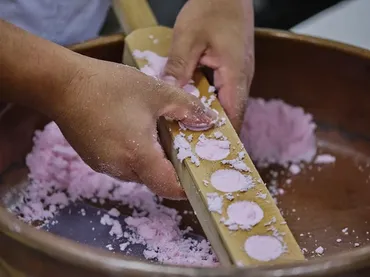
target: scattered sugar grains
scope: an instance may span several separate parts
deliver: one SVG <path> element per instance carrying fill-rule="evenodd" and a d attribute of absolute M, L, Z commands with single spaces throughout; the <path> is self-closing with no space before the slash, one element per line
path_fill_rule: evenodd
<path fill-rule="evenodd" d="M 320 254 L 318 255 L 322 255 L 324 252 L 324 248 L 321 246 L 320 246 L 315 249 L 315 253 Z"/>
<path fill-rule="evenodd" d="M 244 175 L 237 170 L 227 169 L 221 169 L 214 172 L 211 176 L 210 180 L 213 187 L 220 191 L 228 193 L 228 192 L 245 191 L 255 186 L 252 177 L 248 175 Z"/>
<path fill-rule="evenodd" d="M 317 164 L 326 164 L 333 163 L 337 160 L 336 159 L 334 156 L 327 154 L 322 154 L 320 155 L 319 155 L 315 158 L 314 163 Z"/>
<path fill-rule="evenodd" d="M 244 230 L 248 230 L 260 222 L 264 218 L 264 213 L 260 206 L 254 202 L 246 201 L 233 202 L 235 203 L 230 204 L 227 210 L 228 219 L 224 221 L 225 225 L 230 227 L 230 230 L 235 230 L 239 228 Z"/>
<path fill-rule="evenodd" d="M 265 262 L 274 260 L 278 258 L 285 252 L 285 248 L 283 244 L 276 238 L 272 236 L 264 236 L 256 235 L 248 238 L 245 243 L 244 248 L 246 253 L 252 258 L 256 260 Z"/>
<path fill-rule="evenodd" d="M 290 162 L 295 163 L 302 161 L 311 162 L 316 152 L 316 141 L 314 132 L 316 127 L 312 120 L 312 115 L 306 114 L 302 108 L 290 106 L 281 100 L 266 100 L 249 98 L 244 121 L 241 133 L 241 139 L 251 157 L 257 164 L 261 165 L 273 163 L 284 165 Z"/>
<path fill-rule="evenodd" d="M 216 161 L 221 160 L 227 157 L 230 153 L 230 142 L 227 140 L 208 139 L 202 134 L 201 134 L 195 147 L 195 151 L 198 156 L 202 159 L 212 161 Z"/>
<path fill-rule="evenodd" d="M 175 137 L 173 144 L 174 149 L 178 151 L 177 156 L 177 157 L 181 162 L 185 160 L 186 158 L 190 158 L 192 163 L 193 163 L 197 166 L 200 166 L 200 162 L 198 158 L 192 151 L 190 143 L 189 143 L 185 137 L 185 134 L 181 133 Z"/>
<path fill-rule="evenodd" d="M 31 182 L 25 189 L 23 197 L 13 209 L 16 214 L 26 222 L 31 223 L 38 220 L 42 221 L 50 219 L 57 214 L 60 209 L 73 202 L 83 199 L 95 199 L 99 201 L 107 200 L 119 202 L 123 205 L 127 205 L 134 210 L 131 216 L 125 218 L 125 222 L 128 226 L 130 233 L 123 231 L 121 225 L 116 218 L 119 210 L 111 210 L 105 214 L 101 214 L 101 223 L 111 227 L 110 233 L 113 238 L 123 240 L 119 247 L 125 250 L 129 245 L 122 244 L 127 242 L 131 244 L 140 243 L 146 247 L 145 255 L 162 263 L 177 264 L 193 266 L 214 266 L 218 264 L 210 246 L 208 242 L 204 240 L 200 242 L 194 239 L 183 237 L 186 232 L 179 228 L 181 217 L 176 210 L 162 205 L 155 196 L 146 186 L 131 182 L 122 182 L 105 175 L 97 173 L 85 164 L 64 138 L 55 123 L 49 123 L 43 131 L 37 131 L 34 140 L 35 144 L 32 151 L 27 157 L 26 162 L 30 170 L 29 177 Z M 107 246 L 110 250 L 113 246 Z"/>
<path fill-rule="evenodd" d="M 207 193 L 207 197 L 208 209 L 209 211 L 214 212 L 221 214 L 222 214 L 223 200 L 222 196 L 221 196 L 216 193 Z"/>

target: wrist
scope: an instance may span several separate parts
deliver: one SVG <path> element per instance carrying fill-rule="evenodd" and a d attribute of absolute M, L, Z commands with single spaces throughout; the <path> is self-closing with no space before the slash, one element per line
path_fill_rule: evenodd
<path fill-rule="evenodd" d="M 82 98 L 83 92 L 89 84 L 88 79 L 93 75 L 89 73 L 91 66 L 89 62 L 89 58 L 70 52 L 74 57 L 69 60 L 60 71 L 64 74 L 59 75 L 55 81 L 55 85 L 52 93 L 43 93 L 38 102 L 38 109 L 55 121 L 65 116 L 75 110 L 79 110 L 77 103 L 83 103 L 84 101 Z"/>

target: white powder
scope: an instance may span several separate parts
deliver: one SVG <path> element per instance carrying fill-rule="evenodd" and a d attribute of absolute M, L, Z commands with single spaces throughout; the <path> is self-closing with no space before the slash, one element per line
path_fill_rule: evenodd
<path fill-rule="evenodd" d="M 258 192 L 256 195 L 257 198 L 266 199 L 267 198 L 267 194 L 266 193 Z"/>
<path fill-rule="evenodd" d="M 294 164 L 293 164 L 289 167 L 289 171 L 294 175 L 298 174 L 299 172 L 300 174 L 301 169 L 298 165 Z"/>
<path fill-rule="evenodd" d="M 255 186 L 254 185 L 252 178 L 248 176 L 242 174 L 238 171 L 230 169 L 222 169 L 214 172 L 211 176 L 210 180 L 213 187 L 220 191 L 224 192 L 228 192 L 245 191 Z"/>
<path fill-rule="evenodd" d="M 113 220 L 113 224 L 111 230 L 110 229 L 109 233 L 111 236 L 115 235 L 117 239 L 121 238 L 123 236 L 123 232 L 122 227 L 119 221 L 117 220 Z"/>
<path fill-rule="evenodd" d="M 208 99 L 206 96 L 202 96 L 200 100 L 201 100 L 201 101 L 204 105 L 205 106 L 209 108 L 211 108 L 211 106 L 213 102 L 214 101 L 216 100 L 216 96 L 215 95 L 211 95 Z"/>
<path fill-rule="evenodd" d="M 215 131 L 213 134 L 216 139 L 219 139 L 223 137 L 224 136 L 222 132 L 218 131 Z"/>
<path fill-rule="evenodd" d="M 244 171 L 250 171 L 250 168 L 246 165 L 244 161 L 240 160 L 237 158 L 238 159 L 226 160 L 222 160 L 221 163 L 225 165 L 226 164 L 231 165 L 229 166 L 237 170 Z"/>
<path fill-rule="evenodd" d="M 285 248 L 280 241 L 276 238 L 272 236 L 263 236 L 255 235 L 257 236 L 252 236 L 245 241 L 244 248 L 246 253 L 252 258 L 256 260 L 266 262 L 274 260 L 281 256 L 285 252 Z"/>
<path fill-rule="evenodd" d="M 199 138 L 199 140 L 197 144 L 196 143 L 195 151 L 198 156 L 202 159 L 213 161 L 221 160 L 227 157 L 230 153 L 230 142 L 227 140 L 222 141 L 213 139 L 209 139 L 207 138 L 202 134 Z"/>
<path fill-rule="evenodd" d="M 215 87 L 210 85 L 208 89 L 208 92 L 211 93 L 215 92 L 216 90 L 216 88 Z"/>
<path fill-rule="evenodd" d="M 320 255 L 324 253 L 324 248 L 320 246 L 315 249 L 315 253 L 320 254 Z"/>
<path fill-rule="evenodd" d="M 128 242 L 124 243 L 121 243 L 119 246 L 121 251 L 123 251 L 128 247 L 130 243 Z"/>
<path fill-rule="evenodd" d="M 221 196 L 216 193 L 207 193 L 207 199 L 208 207 L 209 211 L 214 212 L 221 214 L 222 214 L 223 201 L 222 196 Z"/>
<path fill-rule="evenodd" d="M 192 151 L 191 149 L 191 145 L 189 143 L 185 138 L 185 134 L 181 133 L 177 135 L 174 140 L 174 150 L 175 148 L 178 152 L 177 157 L 182 163 L 186 158 L 190 158 L 192 163 L 193 163 L 198 166 L 199 166 L 200 162 L 199 160 Z"/>
<path fill-rule="evenodd" d="M 106 225 L 110 226 L 113 225 L 113 219 L 111 218 L 110 217 L 108 214 L 104 214 L 100 221 L 100 222 L 102 225 Z"/>
<path fill-rule="evenodd" d="M 226 124 L 226 118 L 224 117 L 219 119 L 215 122 L 215 123 L 217 127 L 220 127 Z"/>
<path fill-rule="evenodd" d="M 108 214 L 111 216 L 115 217 L 119 217 L 120 216 L 120 212 L 115 208 L 112 208 L 109 212 L 108 210 Z"/>
<path fill-rule="evenodd" d="M 234 199 L 234 195 L 233 197 L 232 193 L 227 193 L 226 195 L 225 193 L 225 198 L 229 200 L 230 201 L 232 201 Z"/>
<path fill-rule="evenodd" d="M 238 158 L 241 160 L 245 158 L 246 154 L 246 152 L 244 151 L 240 151 L 238 154 Z"/>
<path fill-rule="evenodd" d="M 223 223 L 227 226 L 237 226 L 242 229 L 247 230 L 259 223 L 264 217 L 264 213 L 260 206 L 254 202 L 246 201 L 238 201 L 230 205 L 227 209 L 228 219 Z"/>
<path fill-rule="evenodd" d="M 315 159 L 314 163 L 317 164 L 325 164 L 334 163 L 336 161 L 336 157 L 333 156 L 328 154 L 321 154 L 323 155 L 318 155 Z"/>
<path fill-rule="evenodd" d="M 272 219 L 268 222 L 265 224 L 263 225 L 265 226 L 269 226 L 275 223 L 276 223 L 276 217 L 272 217 Z"/>

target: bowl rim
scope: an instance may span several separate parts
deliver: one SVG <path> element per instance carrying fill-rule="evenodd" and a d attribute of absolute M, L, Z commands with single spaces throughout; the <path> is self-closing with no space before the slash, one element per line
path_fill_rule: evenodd
<path fill-rule="evenodd" d="M 229 268 L 220 267 L 214 268 L 188 267 L 150 263 L 126 256 L 120 253 L 114 254 L 106 250 L 80 244 L 71 240 L 52 234 L 43 230 L 39 230 L 23 222 L 5 208 L 0 207 L 0 232 L 22 243 L 33 250 L 41 252 L 46 255 L 79 267 L 95 270 L 105 270 L 113 276 L 124 273 L 139 274 L 158 274 L 162 276 L 245 276 L 255 277 L 282 276 L 288 277 L 293 276 L 328 276 L 364 267 L 370 263 L 370 245 L 315 259 L 267 266 L 263 265 L 245 268 L 239 268 L 235 267 Z M 256 28 L 256 36 L 274 38 L 293 41 L 341 51 L 351 55 L 370 60 L 370 50 L 326 39 L 285 31 L 263 28 Z M 117 35 L 112 35 L 113 40 L 117 40 Z"/>

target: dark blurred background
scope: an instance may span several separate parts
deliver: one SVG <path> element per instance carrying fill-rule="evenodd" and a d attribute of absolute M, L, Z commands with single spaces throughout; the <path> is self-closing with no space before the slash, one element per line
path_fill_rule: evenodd
<path fill-rule="evenodd" d="M 262 0 L 254 0 L 255 18 L 255 26 L 287 30 L 299 23 L 327 8 L 342 1 L 340 0 Z M 186 1 L 187 0 L 148 0 L 148 1 L 160 24 L 167 26 L 172 27 L 175 21 L 177 14 Z M 111 33 L 119 27 L 112 11 L 110 11 L 107 21 L 102 31 L 104 33 Z"/>

